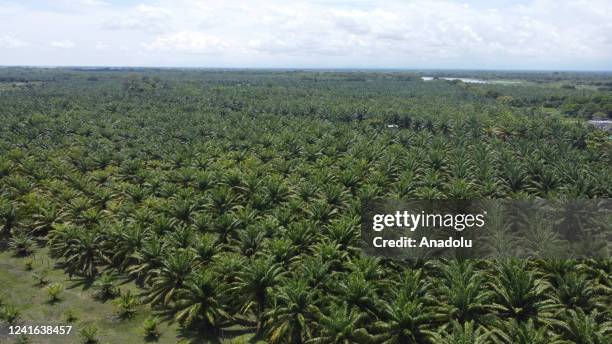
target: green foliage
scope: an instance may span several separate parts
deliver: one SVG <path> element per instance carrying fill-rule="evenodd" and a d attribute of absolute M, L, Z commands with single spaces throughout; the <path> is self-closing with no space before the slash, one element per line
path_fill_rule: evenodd
<path fill-rule="evenodd" d="M 83 344 L 95 344 L 99 342 L 97 335 L 98 335 L 98 328 L 93 325 L 89 325 L 84 327 L 79 331 L 79 334 L 81 338 Z"/>
<path fill-rule="evenodd" d="M 93 283 L 93 287 L 96 291 L 95 296 L 100 299 L 104 300 L 108 299 L 113 298 L 119 294 L 120 292 L 119 288 L 116 285 L 115 278 L 112 274 L 104 273 Z"/>
<path fill-rule="evenodd" d="M 64 289 L 64 286 L 60 283 L 52 283 L 47 287 L 47 291 L 48 299 L 50 303 L 54 303 L 60 300 L 60 296 Z"/>
<path fill-rule="evenodd" d="M 6 304 L 1 306 L 0 307 L 0 319 L 5 321 L 9 324 L 12 324 L 16 322 L 16 321 L 19 317 L 21 313 L 15 306 Z"/>
<path fill-rule="evenodd" d="M 16 256 L 25 256 L 29 255 L 32 251 L 33 247 L 35 243 L 33 239 L 30 235 L 23 231 L 16 231 L 10 239 L 8 243 L 9 248 L 13 250 Z"/>
<path fill-rule="evenodd" d="M 117 315 L 122 319 L 132 318 L 137 310 L 137 308 L 140 304 L 140 299 L 129 290 L 128 289 L 125 293 L 121 293 L 115 301 L 117 311 Z"/>
<path fill-rule="evenodd" d="M 143 333 L 146 340 L 155 340 L 157 339 L 161 336 L 161 332 L 159 328 L 159 321 L 157 318 L 153 317 L 149 317 L 144 320 L 143 325 Z"/>
<path fill-rule="evenodd" d="M 473 261 L 397 262 L 364 256 L 359 249 L 362 202 L 375 199 L 550 198 L 609 198 L 612 194 L 612 175 L 608 134 L 586 124 L 581 118 L 610 115 L 610 95 L 594 87 L 609 87 L 610 75 L 572 73 L 478 72 L 480 78 L 517 78 L 529 82 L 509 85 L 420 80 L 415 72 L 247 71 L 101 70 L 4 68 L 0 73 L 1 78 L 41 82 L 0 95 L 0 247 L 10 247 L 19 256 L 30 253 L 36 242 L 44 243 L 70 277 L 81 277 L 101 300 L 116 298 L 117 315 L 130 318 L 139 306 L 139 295 L 116 287 L 123 278 L 133 279 L 141 289 L 143 302 L 180 323 L 185 332 L 200 330 L 219 338 L 226 329 L 240 327 L 263 341 L 281 343 L 553 343 L 557 341 L 600 343 L 609 338 L 612 260 L 556 261 Z M 159 320 L 147 319 L 142 325 L 145 338 L 159 337 Z M 35 266 L 31 273 L 39 286 L 48 285 L 47 268 Z M 84 342 L 96 343 L 96 327 L 81 329 Z M 4 319 L 19 315 L 15 307 L 0 304 Z M 504 240 L 492 243 L 503 251 Z M 75 321 L 74 314 L 66 313 L 67 321 Z"/>

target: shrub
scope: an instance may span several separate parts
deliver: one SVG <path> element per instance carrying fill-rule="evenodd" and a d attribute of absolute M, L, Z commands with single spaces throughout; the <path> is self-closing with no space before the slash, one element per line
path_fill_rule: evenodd
<path fill-rule="evenodd" d="M 140 303 L 137 297 L 129 290 L 125 293 L 120 295 L 117 301 L 116 300 L 117 310 L 118 316 L 123 319 L 132 317 L 136 311 L 136 308 Z"/>
<path fill-rule="evenodd" d="M 94 344 L 98 343 L 97 335 L 98 331 L 98 330 L 94 325 L 90 325 L 81 329 L 79 333 L 83 344 Z"/>
<path fill-rule="evenodd" d="M 33 259 L 30 258 L 26 260 L 24 264 L 26 272 L 27 271 L 32 271 L 33 269 Z"/>
<path fill-rule="evenodd" d="M 14 306 L 10 305 L 6 305 L 1 308 L 0 309 L 0 318 L 10 324 L 13 324 L 19 317 L 20 313 L 18 309 Z"/>
<path fill-rule="evenodd" d="M 30 235 L 23 231 L 19 231 L 14 233 L 12 238 L 8 241 L 8 247 L 13 250 L 16 256 L 22 256 L 20 257 L 26 256 L 30 254 L 35 243 Z"/>
<path fill-rule="evenodd" d="M 60 300 L 60 295 L 63 290 L 64 290 L 64 286 L 60 283 L 53 283 L 47 288 L 47 292 L 49 297 L 49 302 L 56 302 Z"/>
<path fill-rule="evenodd" d="M 64 314 L 65 318 L 67 322 L 72 323 L 78 319 L 74 310 L 72 309 L 67 309 Z"/>
<path fill-rule="evenodd" d="M 143 331 L 145 338 L 146 339 L 150 340 L 154 340 L 158 339 L 161 335 L 161 333 L 159 329 L 159 322 L 157 318 L 155 317 L 149 317 L 143 321 Z"/>
<path fill-rule="evenodd" d="M 119 294 L 119 290 L 115 284 L 115 276 L 105 273 L 104 273 L 94 282 L 93 287 L 96 291 L 95 297 L 104 300 L 115 297 Z"/>
<path fill-rule="evenodd" d="M 17 344 L 27 344 L 31 343 L 31 342 L 30 338 L 25 335 L 20 335 L 22 336 L 17 337 L 14 343 Z"/>
<path fill-rule="evenodd" d="M 49 283 L 48 276 L 49 270 L 45 269 L 33 274 L 33 279 L 34 277 L 37 286 L 42 287 L 48 284 Z"/>

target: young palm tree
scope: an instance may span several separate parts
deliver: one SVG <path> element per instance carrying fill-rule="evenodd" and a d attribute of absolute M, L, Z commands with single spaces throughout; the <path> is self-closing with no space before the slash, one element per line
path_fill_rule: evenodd
<path fill-rule="evenodd" d="M 2 222 L 2 227 L 0 227 L 0 238 L 5 238 L 9 236 L 11 231 L 17 220 L 17 211 L 15 207 L 12 202 L 3 198 L 0 198 L 0 219 Z"/>
<path fill-rule="evenodd" d="M 62 222 L 66 214 L 58 207 L 52 203 L 38 204 L 38 210 L 32 217 L 34 221 L 32 224 L 31 230 L 32 234 L 38 236 L 38 235 L 43 236 L 47 234 L 52 228 L 54 224 Z"/>
<path fill-rule="evenodd" d="M 345 302 L 352 307 L 355 307 L 362 312 L 367 313 L 373 316 L 377 309 L 378 298 L 377 293 L 377 289 L 374 283 L 365 279 L 364 275 L 359 272 L 354 272 L 347 275 L 339 275 L 338 278 L 337 291 L 339 299 Z"/>
<path fill-rule="evenodd" d="M 325 237 L 339 244 L 342 250 L 355 249 L 359 245 L 360 233 L 359 218 L 343 217 L 333 221 L 327 226 L 325 228 Z"/>
<path fill-rule="evenodd" d="M 133 265 L 134 262 L 133 255 L 141 248 L 147 233 L 140 225 L 134 225 L 130 224 L 126 225 L 122 223 L 117 223 L 113 224 L 109 224 L 106 230 L 111 238 L 108 241 L 109 251 L 115 252 L 111 259 L 120 271 L 124 271 L 129 266 Z"/>
<path fill-rule="evenodd" d="M 587 312 L 596 309 L 600 309 L 604 310 L 609 306 L 606 301 L 612 294 L 612 289 L 606 287 L 602 285 L 596 285 L 593 281 L 588 279 L 586 275 L 573 272 L 569 272 L 564 275 L 559 275 L 555 276 L 554 282 L 556 294 L 559 302 L 569 309 L 574 309 L 579 308 Z"/>
<path fill-rule="evenodd" d="M 22 257 L 29 255 L 32 251 L 35 244 L 34 239 L 29 234 L 22 230 L 14 231 L 14 232 L 8 243 L 8 247 L 13 250 L 15 255 Z"/>

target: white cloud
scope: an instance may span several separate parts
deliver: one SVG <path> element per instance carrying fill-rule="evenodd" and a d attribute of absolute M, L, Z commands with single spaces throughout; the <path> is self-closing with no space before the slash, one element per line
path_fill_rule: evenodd
<path fill-rule="evenodd" d="M 101 26 L 105 29 L 112 30 L 140 30 L 152 32 L 160 31 L 167 27 L 167 23 L 171 17 L 171 11 L 163 7 L 152 6 L 141 4 L 133 8 L 104 22 Z"/>
<path fill-rule="evenodd" d="M 4 3 L 0 0 L 0 32 L 13 32 L 29 42 L 48 41 L 61 37 L 78 41 L 78 37 L 88 37 L 90 41 L 104 43 L 83 45 L 72 50 L 74 58 L 82 57 L 84 64 L 91 55 L 106 59 L 91 64 L 122 64 L 128 53 L 122 54 L 120 47 L 129 47 L 131 56 L 138 56 L 142 64 L 185 65 L 216 65 L 228 62 L 243 66 L 353 66 L 392 67 L 535 68 L 612 69 L 612 1 L 606 0 L 507 0 L 498 2 L 454 0 L 322 0 L 310 1 L 260 0 L 256 2 L 245 0 L 206 1 L 198 0 L 143 0 L 135 6 L 97 0 L 79 0 L 81 5 L 76 12 L 54 4 L 53 10 L 24 5 L 12 6 L 10 15 L 3 16 Z M 34 53 L 37 45 L 29 45 L 30 55 L 43 59 L 47 56 Z M 75 46 L 71 41 L 56 41 L 55 47 Z M 0 44 L 7 45 L 5 36 L 0 36 Z M 106 55 L 89 53 L 103 49 Z"/>
<path fill-rule="evenodd" d="M 28 45 L 27 43 L 21 40 L 11 36 L 7 35 L 0 35 L 0 47 L 7 48 L 13 48 L 24 47 Z"/>
<path fill-rule="evenodd" d="M 157 37 L 152 42 L 143 44 L 143 47 L 148 50 L 167 51 L 172 51 L 201 54 L 210 54 L 219 53 L 230 47 L 229 44 L 216 37 L 205 34 L 205 33 L 193 31 L 183 31 Z"/>
<path fill-rule="evenodd" d="M 72 41 L 68 40 L 61 40 L 57 41 L 51 41 L 50 44 L 51 47 L 65 49 L 73 48 L 76 46 L 75 45 Z"/>
<path fill-rule="evenodd" d="M 97 41 L 95 45 L 95 49 L 98 50 L 105 50 L 109 48 L 109 45 L 101 41 Z"/>

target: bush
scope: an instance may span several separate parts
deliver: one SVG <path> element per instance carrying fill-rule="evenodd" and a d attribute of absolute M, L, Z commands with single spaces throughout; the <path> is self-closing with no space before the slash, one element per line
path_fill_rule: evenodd
<path fill-rule="evenodd" d="M 24 264 L 26 272 L 27 271 L 32 271 L 33 269 L 33 259 L 30 258 L 26 260 Z"/>
<path fill-rule="evenodd" d="M 137 297 L 129 290 L 125 293 L 120 295 L 117 301 L 116 300 L 117 310 L 118 316 L 123 319 L 132 317 L 136 311 L 137 307 L 140 303 Z"/>
<path fill-rule="evenodd" d="M 143 332 L 146 340 L 154 340 L 158 339 L 161 335 L 161 333 L 159 329 L 159 322 L 157 318 L 155 317 L 150 317 L 146 319 L 145 319 L 143 323 Z"/>
<path fill-rule="evenodd" d="M 17 344 L 27 344 L 31 343 L 31 342 L 30 338 L 25 335 L 20 335 L 22 336 L 17 337 L 14 343 Z"/>
<path fill-rule="evenodd" d="M 26 256 L 30 254 L 35 243 L 31 236 L 26 233 L 27 232 L 21 231 L 17 231 L 19 232 L 14 233 L 13 237 L 9 240 L 8 247 L 13 250 L 16 256 L 22 256 L 20 257 Z"/>
<path fill-rule="evenodd" d="M 81 329 L 79 333 L 81 338 L 82 338 L 82 343 L 87 344 L 94 344 L 98 343 L 97 335 L 98 331 L 98 330 L 94 325 L 90 325 Z"/>
<path fill-rule="evenodd" d="M 119 290 L 115 284 L 115 277 L 112 275 L 104 273 L 94 282 L 93 287 L 96 291 L 95 297 L 104 300 L 115 297 L 119 294 Z"/>
<path fill-rule="evenodd" d="M 60 300 L 60 295 L 63 290 L 64 290 L 64 286 L 60 283 L 53 283 L 47 288 L 47 292 L 49 297 L 49 302 L 56 302 Z"/>
<path fill-rule="evenodd" d="M 48 276 L 48 272 L 50 272 L 46 269 L 44 269 L 37 273 L 34 273 L 33 275 L 33 279 L 34 277 L 37 286 L 42 287 L 48 284 L 49 283 Z"/>
<path fill-rule="evenodd" d="M 10 324 L 13 324 L 19 317 L 20 313 L 18 309 L 14 306 L 10 305 L 6 305 L 0 308 L 0 318 Z"/>
<path fill-rule="evenodd" d="M 74 310 L 72 309 L 67 309 L 64 314 L 65 318 L 68 323 L 72 323 L 76 321 L 78 319 Z"/>

